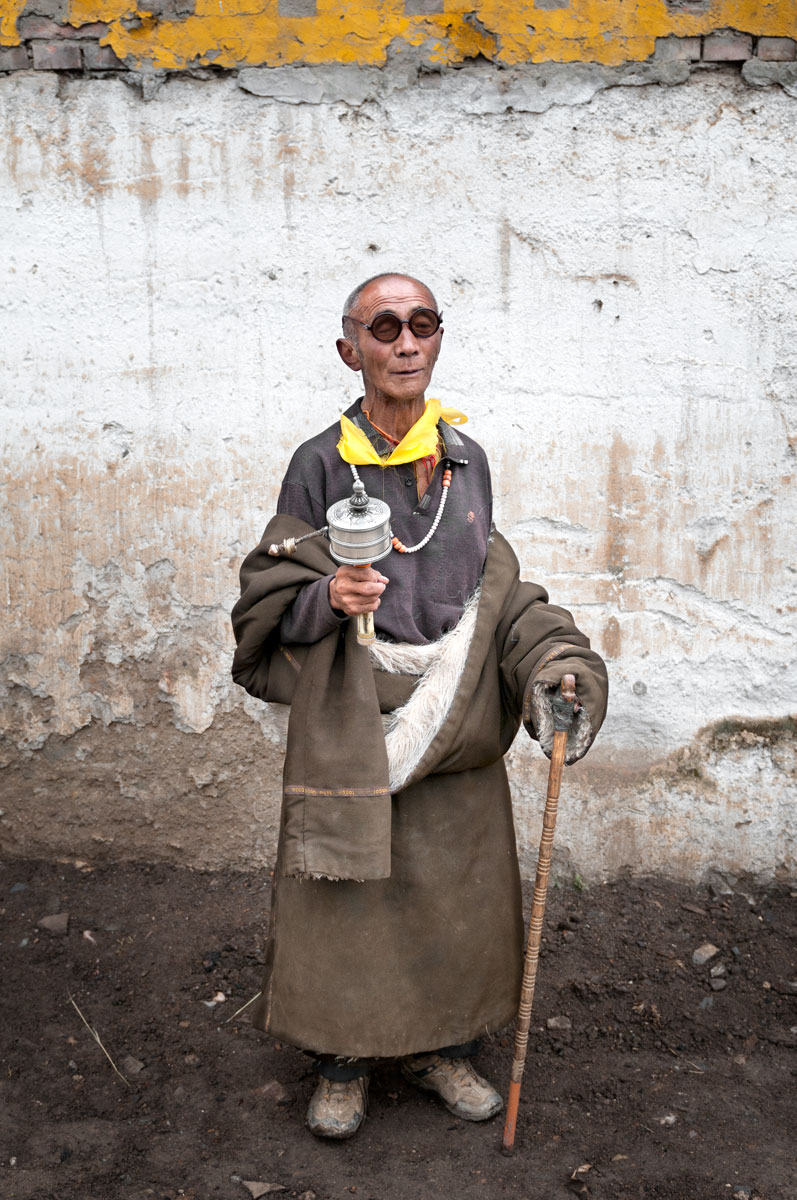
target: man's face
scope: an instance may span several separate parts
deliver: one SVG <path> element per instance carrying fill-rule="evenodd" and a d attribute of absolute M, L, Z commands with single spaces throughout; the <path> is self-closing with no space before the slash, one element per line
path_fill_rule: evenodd
<path fill-rule="evenodd" d="M 354 325 L 352 337 L 338 340 L 338 349 L 344 361 L 354 370 L 362 370 L 367 400 L 379 395 L 384 400 L 407 403 L 423 397 L 430 381 L 441 346 L 442 328 L 429 338 L 418 338 L 405 324 L 395 342 L 381 342 L 360 325 Z M 364 289 L 351 315 L 369 325 L 378 314 L 389 311 L 405 321 L 418 309 L 435 307 L 430 291 L 417 281 L 399 276 L 391 276 L 375 281 Z"/>

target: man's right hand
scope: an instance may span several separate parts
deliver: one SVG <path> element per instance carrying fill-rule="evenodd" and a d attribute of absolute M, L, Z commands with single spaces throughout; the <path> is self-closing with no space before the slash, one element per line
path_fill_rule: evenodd
<path fill-rule="evenodd" d="M 376 611 L 381 602 L 380 598 L 389 579 L 370 566 L 361 567 L 341 565 L 329 585 L 329 600 L 333 610 L 341 611 L 349 616 Z"/>

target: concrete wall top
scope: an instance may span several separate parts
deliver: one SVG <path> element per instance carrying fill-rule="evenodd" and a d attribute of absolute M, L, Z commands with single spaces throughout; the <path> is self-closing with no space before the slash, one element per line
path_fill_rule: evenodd
<path fill-rule="evenodd" d="M 410 51 L 433 66 L 457 65 L 479 57 L 507 66 L 531 62 L 593 62 L 609 66 L 650 59 L 660 39 L 698 39 L 735 32 L 749 38 L 791 39 L 797 28 L 795 0 L 528 0 L 517 4 L 495 0 L 321 0 L 156 0 L 138 5 L 132 0 L 0 0 L 0 47 L 19 47 L 27 40 L 41 41 L 36 68 L 49 63 L 43 47 L 52 36 L 69 37 L 88 27 L 100 25 L 100 46 L 130 68 L 142 66 L 170 71 L 200 66 L 234 69 L 247 66 L 346 64 L 380 66 Z M 721 61 L 750 57 L 738 47 L 718 45 Z M 5 67 L 0 56 L 0 70 L 19 68 L 23 60 L 9 60 Z M 57 69 L 70 69 L 62 55 Z M 790 53 L 788 49 L 773 48 L 773 53 Z M 110 65 L 99 56 L 98 67 Z M 79 51 L 71 57 L 79 66 Z"/>

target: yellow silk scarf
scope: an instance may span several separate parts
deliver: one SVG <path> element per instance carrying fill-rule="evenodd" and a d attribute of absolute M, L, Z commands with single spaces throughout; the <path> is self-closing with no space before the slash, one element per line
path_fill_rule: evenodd
<path fill-rule="evenodd" d="M 428 399 L 423 414 L 388 457 L 382 458 L 377 454 L 367 436 L 345 414 L 340 417 L 341 435 L 337 448 L 344 462 L 355 465 L 374 465 L 384 468 L 415 461 L 435 454 L 438 440 L 437 424 L 440 419 L 452 425 L 462 425 L 468 420 L 464 414 L 454 408 L 442 408 L 438 399 Z"/>

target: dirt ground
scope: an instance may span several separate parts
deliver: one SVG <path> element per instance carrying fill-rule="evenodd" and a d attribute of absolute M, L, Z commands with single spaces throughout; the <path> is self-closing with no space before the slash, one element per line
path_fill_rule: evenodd
<path fill-rule="evenodd" d="M 243 1200 L 261 1193 L 318 1200 L 355 1195 L 365 1200 L 507 1197 L 540 1200 L 579 1195 L 612 1200 L 797 1200 L 797 961 L 797 891 L 719 893 L 708 887 L 688 888 L 656 879 L 629 879 L 584 889 L 577 876 L 551 889 L 515 1156 L 500 1155 L 501 1119 L 483 1125 L 458 1122 L 431 1097 L 406 1085 L 394 1063 L 373 1075 L 369 1117 L 356 1139 L 344 1143 L 318 1142 L 302 1125 L 313 1082 L 307 1057 L 256 1032 L 236 1010 L 257 993 L 270 886 L 267 874 L 197 873 L 160 866 L 98 866 L 12 861 L 0 868 L 4 936 L 2 1108 L 0 1119 L 0 1194 L 4 1200 L 199 1200 L 215 1197 Z M 505 1092 L 512 1051 L 510 1032 L 485 1043 L 476 1065 Z M 120 1079 L 70 1001 L 70 995 L 127 1081 Z M 693 951 L 710 941 L 718 951 L 701 967 L 693 963 Z M 68 913 L 68 932 L 46 929 L 40 920 Z M 549 1018 L 568 1018 L 571 1028 L 548 1028 Z"/>

